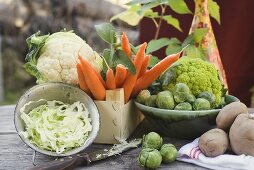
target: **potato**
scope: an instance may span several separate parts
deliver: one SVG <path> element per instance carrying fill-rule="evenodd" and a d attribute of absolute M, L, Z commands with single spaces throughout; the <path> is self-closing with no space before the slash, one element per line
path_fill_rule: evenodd
<path fill-rule="evenodd" d="M 217 114 L 216 121 L 217 127 L 226 131 L 228 131 L 233 123 L 236 117 L 240 114 L 245 113 L 243 114 L 248 114 L 248 112 L 247 108 L 245 104 L 240 102 L 234 102 L 232 103 L 231 103 L 222 108 L 218 115 Z"/>
<path fill-rule="evenodd" d="M 254 115 L 252 114 L 242 114 L 238 115 L 231 127 L 230 130 L 229 135 L 231 147 L 233 151 L 237 154 L 244 154 L 254 156 Z"/>
<path fill-rule="evenodd" d="M 227 133 L 220 129 L 216 128 L 208 131 L 201 136 L 199 140 L 199 147 L 203 154 L 207 156 L 208 157 L 215 157 L 222 154 L 227 150 L 229 143 L 229 141 Z"/>

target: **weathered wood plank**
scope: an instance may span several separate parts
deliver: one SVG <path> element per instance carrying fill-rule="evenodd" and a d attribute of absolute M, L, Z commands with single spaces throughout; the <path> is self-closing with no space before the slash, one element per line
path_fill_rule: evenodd
<path fill-rule="evenodd" d="M 14 112 L 15 106 L 13 105 L 9 105 L 11 106 L 1 106 L 0 109 L 0 134 L 3 133 L 15 133 L 16 131 L 14 125 Z"/>
<path fill-rule="evenodd" d="M 4 83 L 3 80 L 4 82 L 3 73 L 3 66 L 2 62 L 3 64 L 2 59 L 2 37 L 0 34 L 0 101 L 1 103 L 4 99 L 4 85 L 3 87 Z"/>
<path fill-rule="evenodd" d="M 18 136 L 17 134 L 1 134 L 0 137 L 0 169 L 9 169 L 7 170 L 16 169 L 28 169 L 33 167 L 32 160 L 33 150 L 24 144 Z M 139 153 L 141 148 L 136 148 L 138 149 L 133 149 L 120 155 L 114 156 L 110 158 L 90 164 L 86 169 L 96 170 L 97 169 L 144 169 L 138 165 L 137 160 L 138 153 Z M 173 168 L 178 170 L 185 169 L 194 170 L 194 169 L 198 170 L 202 170 L 205 168 L 198 167 L 194 165 L 181 162 L 175 162 L 169 165 L 163 165 L 158 169 L 168 169 Z M 45 156 L 45 155 L 37 153 L 36 156 L 36 164 L 42 164 L 55 159 L 54 157 Z M 108 145 L 99 145 L 94 144 L 85 151 L 89 153 L 94 150 L 103 149 L 110 146 Z M 171 140 L 169 141 L 176 144 L 179 142 L 174 139 L 166 139 L 166 141 Z M 79 170 L 83 169 L 85 167 L 80 167 L 76 169 Z"/>

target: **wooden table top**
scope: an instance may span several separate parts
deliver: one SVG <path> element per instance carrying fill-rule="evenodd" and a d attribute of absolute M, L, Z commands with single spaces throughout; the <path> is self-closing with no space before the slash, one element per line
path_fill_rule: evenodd
<path fill-rule="evenodd" d="M 33 150 L 23 143 L 17 134 L 14 125 L 14 110 L 15 106 L 1 106 L 0 109 L 0 169 L 6 170 L 17 169 L 28 169 L 33 167 L 32 160 L 33 154 Z M 138 153 L 140 152 L 140 147 L 123 153 L 120 155 L 115 156 L 99 161 L 93 163 L 86 167 L 79 167 L 75 169 L 95 169 L 93 170 L 102 169 L 145 169 L 138 165 L 137 160 Z M 167 165 L 162 164 L 159 169 L 172 169 L 181 170 L 185 169 L 192 170 L 202 170 L 206 169 L 195 165 L 182 162 L 176 161 L 171 164 Z M 132 136 L 135 137 L 141 137 L 145 134 L 151 131 L 157 131 L 150 126 L 148 121 L 145 119 L 137 128 Z M 37 153 L 35 159 L 35 164 L 39 165 L 49 161 L 55 159 L 55 157 L 51 157 L 43 155 L 44 154 Z M 167 142 L 173 143 L 178 149 L 185 144 L 191 142 L 187 140 L 183 140 L 168 138 L 164 138 L 164 141 Z M 102 148 L 106 148 L 110 146 L 110 145 L 94 144 L 84 151 L 88 153 Z"/>

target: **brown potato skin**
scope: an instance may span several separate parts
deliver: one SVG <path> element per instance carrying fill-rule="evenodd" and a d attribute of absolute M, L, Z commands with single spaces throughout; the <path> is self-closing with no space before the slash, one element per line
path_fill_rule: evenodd
<path fill-rule="evenodd" d="M 216 118 L 216 123 L 217 127 L 224 130 L 228 132 L 236 117 L 240 114 L 248 114 L 248 110 L 245 104 L 240 102 L 233 102 L 223 107 L 219 113 Z"/>
<path fill-rule="evenodd" d="M 254 115 L 252 114 L 242 114 L 238 115 L 231 127 L 230 130 L 229 135 L 231 147 L 234 152 L 239 155 L 242 154 L 254 156 Z"/>
<path fill-rule="evenodd" d="M 201 136 L 199 140 L 199 147 L 203 154 L 207 156 L 208 157 L 215 157 L 220 155 L 224 153 L 227 149 L 229 145 L 229 141 L 227 133 L 220 129 L 216 128 L 208 131 Z"/>

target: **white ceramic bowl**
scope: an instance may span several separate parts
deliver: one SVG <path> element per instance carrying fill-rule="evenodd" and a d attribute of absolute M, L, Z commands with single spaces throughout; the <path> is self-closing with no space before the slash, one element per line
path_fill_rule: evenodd
<path fill-rule="evenodd" d="M 20 110 L 24 105 L 30 101 L 37 101 L 41 99 L 50 100 L 56 100 L 71 104 L 77 101 L 82 102 L 88 110 L 91 118 L 92 130 L 89 135 L 85 143 L 79 147 L 73 149 L 69 151 L 59 154 L 55 152 L 50 151 L 42 149 L 33 144 L 27 139 L 20 135 L 19 135 L 22 140 L 29 146 L 33 149 L 43 154 L 53 156 L 67 156 L 75 154 L 85 149 L 92 144 L 98 133 L 100 124 L 99 119 L 99 113 L 97 108 L 95 104 L 91 98 L 84 92 L 80 89 L 74 86 L 62 83 L 42 83 L 44 84 L 37 85 L 28 90 L 19 100 L 16 106 L 14 114 L 14 122 L 18 135 L 20 132 L 25 130 L 25 125 L 23 121 L 20 116 L 21 115 Z M 37 107 L 42 104 L 37 103 L 30 106 L 26 107 L 27 112 L 31 111 L 33 108 Z"/>

